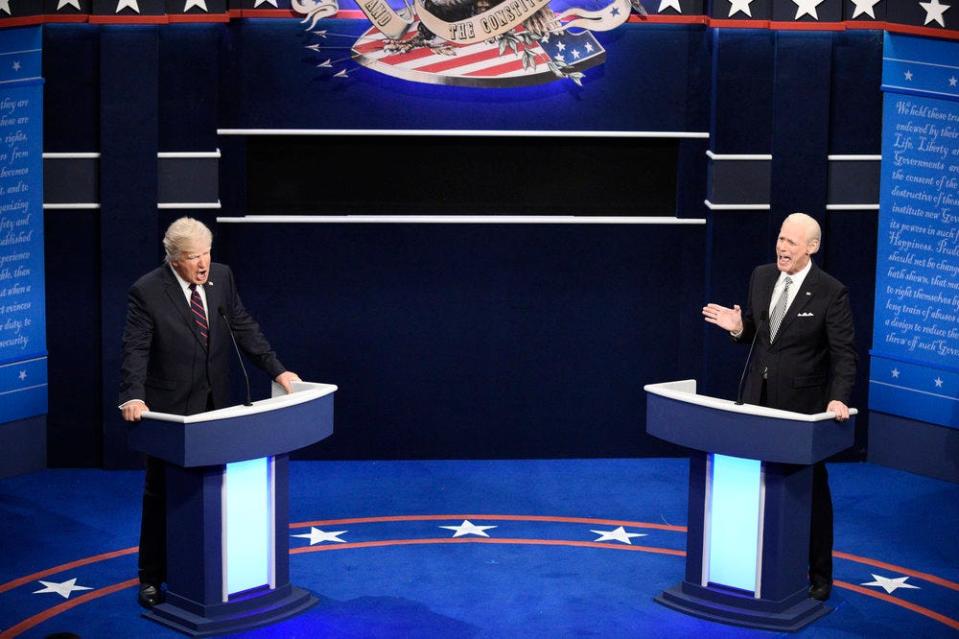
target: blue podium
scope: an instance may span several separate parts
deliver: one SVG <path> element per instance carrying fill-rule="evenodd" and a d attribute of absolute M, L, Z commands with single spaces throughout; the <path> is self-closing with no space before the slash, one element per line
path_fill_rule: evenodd
<path fill-rule="evenodd" d="M 854 418 L 839 424 L 830 412 L 808 415 L 733 402 L 696 394 L 696 380 L 686 380 L 644 386 L 647 393 L 647 432 L 655 437 L 692 449 L 690 457 L 687 550 L 684 581 L 654 598 L 657 602 L 688 614 L 725 623 L 770 630 L 795 631 L 830 612 L 830 608 L 808 596 L 808 553 L 811 511 L 812 465 L 854 445 Z"/>
<path fill-rule="evenodd" d="M 249 406 L 236 406 L 189 416 L 147 412 L 130 433 L 130 447 L 167 462 L 166 480 L 167 496 L 167 590 L 165 602 L 144 613 L 147 618 L 193 636 L 208 636 L 266 625 L 298 614 L 318 602 L 311 593 L 292 585 L 289 578 L 288 453 L 330 436 L 333 428 L 333 396 L 336 386 L 298 381 L 289 395 L 274 383 L 272 397 Z"/>

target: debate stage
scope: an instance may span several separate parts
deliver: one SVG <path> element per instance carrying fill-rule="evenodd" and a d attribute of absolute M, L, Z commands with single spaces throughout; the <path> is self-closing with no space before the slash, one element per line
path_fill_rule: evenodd
<path fill-rule="evenodd" d="M 682 579 L 686 538 L 687 461 L 681 459 L 596 459 L 592 460 L 293 462 L 290 471 L 291 580 L 317 595 L 320 603 L 299 617 L 234 637 L 565 637 L 569 636 L 718 637 L 761 637 L 781 634 L 722 625 L 680 614 L 653 602 L 653 597 Z M 0 637 L 43 637 L 66 630 L 83 637 L 176 637 L 181 635 L 141 617 L 135 598 L 136 552 L 142 472 L 86 470 L 51 470 L 0 480 L 0 533 L 5 551 L 0 577 Z M 829 465 L 836 513 L 835 578 L 831 613 L 794 635 L 798 637 L 954 637 L 959 629 L 959 485 L 864 463 Z"/>

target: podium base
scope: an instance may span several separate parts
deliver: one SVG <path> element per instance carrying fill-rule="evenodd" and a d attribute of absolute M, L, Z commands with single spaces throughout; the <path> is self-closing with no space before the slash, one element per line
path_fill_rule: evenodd
<path fill-rule="evenodd" d="M 653 598 L 656 602 L 683 613 L 712 621 L 752 628 L 790 632 L 796 631 L 829 613 L 833 610 L 821 602 L 804 596 L 792 597 L 782 603 L 724 592 L 683 582 Z"/>
<path fill-rule="evenodd" d="M 143 613 L 144 617 L 178 631 L 194 637 L 205 637 L 232 632 L 242 631 L 270 624 L 292 617 L 305 611 L 317 603 L 318 599 L 308 591 L 291 586 L 287 595 L 279 597 L 264 595 L 262 605 L 256 605 L 256 602 L 245 601 L 234 610 L 229 604 L 220 607 L 222 611 L 214 615 L 204 616 L 196 614 L 170 603 L 162 603 Z"/>

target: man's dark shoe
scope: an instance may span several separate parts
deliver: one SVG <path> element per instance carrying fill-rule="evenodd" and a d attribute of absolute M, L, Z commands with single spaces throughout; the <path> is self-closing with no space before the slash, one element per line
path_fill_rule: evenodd
<path fill-rule="evenodd" d="M 831 592 L 831 583 L 827 582 L 811 585 L 809 592 L 810 597 L 816 600 L 824 602 L 829 599 Z"/>
<path fill-rule="evenodd" d="M 159 587 L 153 584 L 141 583 L 139 587 L 138 598 L 139 605 L 145 608 L 150 609 L 163 602 L 163 594 Z"/>

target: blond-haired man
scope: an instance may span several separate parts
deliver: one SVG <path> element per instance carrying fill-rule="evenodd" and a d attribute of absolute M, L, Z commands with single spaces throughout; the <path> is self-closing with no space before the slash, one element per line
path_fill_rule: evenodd
<path fill-rule="evenodd" d="M 164 235 L 165 263 L 133 283 L 128 295 L 128 309 L 123 338 L 123 355 L 119 400 L 123 419 L 136 422 L 146 410 L 186 415 L 228 406 L 230 393 L 229 373 L 231 361 L 236 357 L 224 316 L 229 322 L 241 350 L 260 368 L 291 393 L 293 381 L 300 379 L 280 363 L 256 322 L 245 309 L 237 292 L 233 274 L 227 265 L 211 262 L 212 234 L 203 222 L 185 216 L 172 223 Z M 166 539 L 164 465 L 162 461 L 147 457 L 139 556 L 139 603 L 149 609 L 163 600 L 161 585 L 165 580 L 165 543 Z"/>

